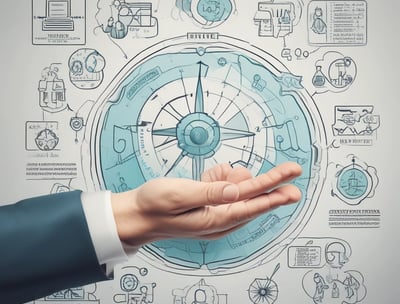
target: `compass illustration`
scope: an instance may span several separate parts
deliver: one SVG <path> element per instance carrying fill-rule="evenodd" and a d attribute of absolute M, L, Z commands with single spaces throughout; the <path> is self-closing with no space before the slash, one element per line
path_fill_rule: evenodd
<path fill-rule="evenodd" d="M 324 140 L 320 122 L 313 101 L 301 85 L 301 77 L 293 75 L 272 56 L 233 38 L 221 36 L 218 41 L 191 42 L 185 37 L 175 38 L 149 48 L 137 56 L 123 69 L 96 103 L 89 118 L 86 138 L 91 138 L 86 147 L 90 157 L 83 157 L 90 184 L 96 189 L 109 189 L 118 193 L 122 179 L 125 186 L 132 189 L 155 177 L 181 177 L 199 180 L 203 172 L 218 163 L 227 163 L 248 168 L 255 176 L 285 161 L 295 161 L 303 167 L 303 176 L 293 181 L 303 192 L 302 200 L 297 204 L 283 207 L 261 216 L 239 230 L 219 240 L 205 241 L 186 239 L 159 241 L 143 246 L 138 254 L 153 264 L 172 271 L 194 271 L 198 273 L 235 272 L 266 260 L 279 252 L 275 247 L 279 242 L 281 251 L 289 241 L 288 236 L 299 231 L 305 224 L 314 207 L 324 174 L 325 154 L 320 145 Z"/>

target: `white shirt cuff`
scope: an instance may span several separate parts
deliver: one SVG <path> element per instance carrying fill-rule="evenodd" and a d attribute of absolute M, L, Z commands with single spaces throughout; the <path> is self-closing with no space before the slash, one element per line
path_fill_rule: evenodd
<path fill-rule="evenodd" d="M 107 273 L 110 266 L 112 267 L 117 264 L 122 263 L 128 260 L 127 253 L 131 255 L 137 251 L 136 247 L 127 246 L 122 244 L 118 236 L 116 225 L 112 210 L 111 201 L 111 191 L 100 191 L 98 192 L 82 192 L 81 197 L 82 204 L 90 234 L 92 240 L 99 264 L 107 264 Z"/>

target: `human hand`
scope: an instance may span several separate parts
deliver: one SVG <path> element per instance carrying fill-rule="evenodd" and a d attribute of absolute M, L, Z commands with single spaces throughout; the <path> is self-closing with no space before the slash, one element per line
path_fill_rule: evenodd
<path fill-rule="evenodd" d="M 250 171 L 242 167 L 232 168 L 226 164 L 216 166 L 204 172 L 201 182 L 188 179 L 170 178 L 160 178 L 152 180 L 133 190 L 122 193 L 112 194 L 111 201 L 120 240 L 130 245 L 139 246 L 157 240 L 175 238 L 215 239 L 223 236 L 234 230 L 239 228 L 258 216 L 282 205 L 297 202 L 302 197 L 299 189 L 293 185 L 286 183 L 301 174 L 301 168 L 298 164 L 289 162 L 279 165 L 267 172 L 256 177 L 252 177 Z"/>

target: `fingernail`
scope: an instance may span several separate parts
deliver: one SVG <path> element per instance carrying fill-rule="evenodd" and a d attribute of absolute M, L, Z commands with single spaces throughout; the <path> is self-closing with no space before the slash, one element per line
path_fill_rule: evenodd
<path fill-rule="evenodd" d="M 237 186 L 232 184 L 227 186 L 223 189 L 223 193 L 222 198 L 224 202 L 232 202 L 238 199 L 239 195 L 239 191 Z"/>

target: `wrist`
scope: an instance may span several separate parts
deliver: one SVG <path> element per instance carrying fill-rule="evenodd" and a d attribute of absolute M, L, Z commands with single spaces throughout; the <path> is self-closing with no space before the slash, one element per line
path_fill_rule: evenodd
<path fill-rule="evenodd" d="M 129 246 L 138 247 L 146 243 L 146 239 L 149 235 L 150 227 L 148 227 L 148 222 L 145 217 L 139 209 L 136 201 L 137 195 L 137 189 L 132 190 L 120 193 L 111 193 L 111 203 L 114 217 L 117 229 L 117 233 L 120 241 Z"/>

